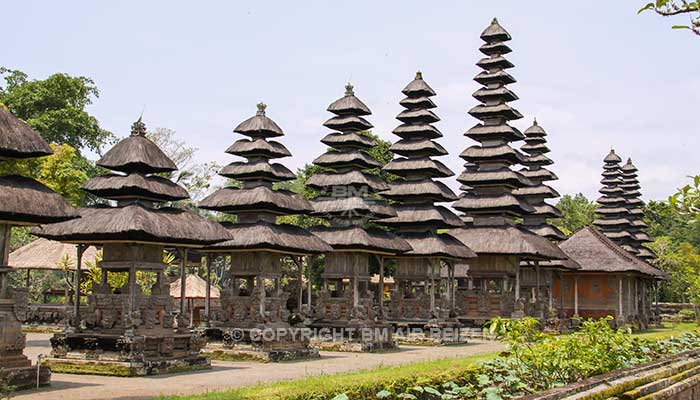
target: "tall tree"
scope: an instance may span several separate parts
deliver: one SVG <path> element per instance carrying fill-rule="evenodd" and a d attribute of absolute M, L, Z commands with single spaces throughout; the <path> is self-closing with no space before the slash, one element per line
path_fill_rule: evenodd
<path fill-rule="evenodd" d="M 101 128 L 96 118 L 86 111 L 86 107 L 99 97 L 99 91 L 93 80 L 84 76 L 75 77 L 62 73 L 56 73 L 43 80 L 29 80 L 28 75 L 20 71 L 1 67 L 0 75 L 4 76 L 5 86 L 0 88 L 0 102 L 17 116 L 25 121 L 50 143 L 68 144 L 80 152 L 87 149 L 100 153 L 104 145 L 111 143 L 115 137 L 110 132 Z"/>
<path fill-rule="evenodd" d="M 684 214 L 688 215 L 700 223 L 700 175 L 692 177 L 692 183 L 684 186 L 676 193 L 669 198 L 669 202 L 673 208 Z"/>
<path fill-rule="evenodd" d="M 589 201 L 583 194 L 579 193 L 573 196 L 569 195 L 565 195 L 561 198 L 556 206 L 563 214 L 562 218 L 552 219 L 551 223 L 563 232 L 568 235 L 592 223 L 596 219 L 595 211 L 597 207 L 596 203 Z"/>
<path fill-rule="evenodd" d="M 638 14 L 647 11 L 652 11 L 661 16 L 670 17 L 681 15 L 686 15 L 689 19 L 689 25 L 673 25 L 672 29 L 685 29 L 689 30 L 700 37 L 700 0 L 693 1 L 691 0 L 657 0 L 646 4 L 638 11 Z"/>

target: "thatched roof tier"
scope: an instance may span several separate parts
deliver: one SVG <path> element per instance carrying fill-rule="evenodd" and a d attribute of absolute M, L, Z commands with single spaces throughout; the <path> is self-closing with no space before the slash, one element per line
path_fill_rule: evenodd
<path fill-rule="evenodd" d="M 133 173 L 128 175 L 110 174 L 103 175 L 91 178 L 81 186 L 82 189 L 96 196 L 108 199 L 116 200 L 131 199 L 140 199 L 156 201 L 174 201 L 188 199 L 189 196 L 186 190 L 182 187 L 168 179 L 158 176 L 145 176 L 137 173 Z"/>
<path fill-rule="evenodd" d="M 631 211 L 626 208 L 622 207 L 601 207 L 603 208 L 598 208 L 596 211 L 597 214 L 602 214 L 621 215 L 627 214 Z"/>
<path fill-rule="evenodd" d="M 404 123 L 417 123 L 430 124 L 435 123 L 440 121 L 439 117 L 431 111 L 427 109 L 416 108 L 414 109 L 407 109 L 402 111 L 397 115 L 396 119 Z"/>
<path fill-rule="evenodd" d="M 357 189 L 368 188 L 373 192 L 383 191 L 389 189 L 389 185 L 376 175 L 372 175 L 359 170 L 356 170 L 345 173 L 317 173 L 313 175 L 306 181 L 306 185 L 312 189 L 322 191 L 338 186 L 352 187 Z"/>
<path fill-rule="evenodd" d="M 25 245 L 10 253 L 9 258 L 8 266 L 13 269 L 36 270 L 62 270 L 66 269 L 72 271 L 76 269 L 77 253 L 76 245 L 39 238 Z M 98 256 L 98 251 L 96 247 L 90 245 L 84 252 L 82 256 L 82 268 L 87 269 L 91 263 L 93 266 Z"/>
<path fill-rule="evenodd" d="M 625 192 L 625 190 L 620 187 L 616 186 L 606 186 L 608 187 L 604 187 L 599 190 L 599 193 L 607 195 L 619 195 Z"/>
<path fill-rule="evenodd" d="M 410 98 L 426 98 L 431 97 L 436 95 L 436 93 L 424 79 L 422 79 L 422 73 L 418 72 L 415 76 L 417 77 L 407 84 L 401 92 Z"/>
<path fill-rule="evenodd" d="M 270 187 L 266 186 L 258 186 L 250 188 L 242 188 L 226 187 L 218 190 L 208 196 L 199 203 L 200 208 L 234 214 L 242 212 L 262 212 L 280 215 L 291 214 L 309 214 L 313 209 L 309 202 L 290 191 L 284 190 L 274 190 Z"/>
<path fill-rule="evenodd" d="M 401 254 L 400 257 L 439 257 L 445 259 L 464 259 L 475 258 L 477 255 L 471 249 L 455 238 L 446 234 L 440 234 L 433 232 L 407 232 L 402 234 L 402 238 L 406 240 L 412 248 L 412 250 Z"/>
<path fill-rule="evenodd" d="M 506 72 L 501 70 L 497 70 L 499 71 L 491 72 L 483 71 L 474 77 L 475 81 L 485 86 L 496 85 L 502 85 L 511 84 L 516 82 L 515 78 Z"/>
<path fill-rule="evenodd" d="M 524 117 L 518 111 L 507 104 L 487 105 L 478 105 L 469 110 L 468 113 L 475 118 L 483 121 L 495 118 L 502 118 L 506 120 L 515 120 Z"/>
<path fill-rule="evenodd" d="M 598 217 L 593 223 L 603 234 L 620 246 L 633 254 L 637 253 L 633 244 L 635 234 L 639 229 L 632 224 L 636 217 L 629 212 L 633 207 L 629 202 L 630 197 L 635 195 L 620 187 L 624 182 L 622 176 L 622 171 L 619 164 L 621 159 L 612 149 L 604 159 L 602 187 L 599 191 L 603 196 L 596 201 L 600 205 L 596 211 Z"/>
<path fill-rule="evenodd" d="M 206 280 L 195 274 L 189 273 L 185 279 L 185 298 L 190 299 L 206 299 L 206 287 L 207 283 Z M 181 279 L 177 279 L 169 284 L 169 290 L 170 296 L 176 299 L 180 299 L 181 293 Z M 210 287 L 210 298 L 216 299 L 220 297 L 220 291 L 216 286 L 212 285 Z"/>
<path fill-rule="evenodd" d="M 366 135 L 360 134 L 354 132 L 344 133 L 334 132 L 325 136 L 321 141 L 323 143 L 330 147 L 341 149 L 342 148 L 351 148 L 368 149 L 377 145 L 377 142 L 372 138 Z"/>
<path fill-rule="evenodd" d="M 371 115 L 370 109 L 359 99 L 354 95 L 354 88 L 349 82 L 345 88 L 345 95 L 339 99 L 333 102 L 328 107 L 326 110 L 337 115 L 348 115 L 346 114 L 361 116 Z"/>
<path fill-rule="evenodd" d="M 606 237 L 614 241 L 621 240 L 626 241 L 633 237 L 633 236 L 630 232 L 623 230 L 621 231 L 614 231 L 605 233 Z"/>
<path fill-rule="evenodd" d="M 468 214 L 480 214 L 484 215 L 491 214 L 505 214 L 514 216 L 518 216 L 524 213 L 530 212 L 534 209 L 530 205 L 511 194 L 491 195 L 487 194 L 479 195 L 465 193 L 454 203 L 453 207 L 458 210 Z"/>
<path fill-rule="evenodd" d="M 131 135 L 118 143 L 109 150 L 101 159 L 96 162 L 97 165 L 111 170 L 127 173 L 132 173 L 137 172 L 145 174 L 168 172 L 176 171 L 177 167 L 171 159 L 152 141 L 146 137 L 146 128 L 140 118 L 132 126 Z"/>
<path fill-rule="evenodd" d="M 643 247 L 638 249 L 637 257 L 643 260 L 652 260 L 657 258 L 657 256 L 654 252 L 649 249 L 645 247 Z"/>
<path fill-rule="evenodd" d="M 326 121 L 323 125 L 327 128 L 343 132 L 350 131 L 354 131 L 354 132 L 367 130 L 371 129 L 373 125 L 363 118 L 358 116 L 352 115 L 341 115 L 339 116 L 335 116 Z"/>
<path fill-rule="evenodd" d="M 223 225 L 233 239 L 218 243 L 205 249 L 208 252 L 255 251 L 269 251 L 300 255 L 330 252 L 332 248 L 320 238 L 309 231 L 297 226 L 284 224 L 280 225 L 259 221 L 255 223 L 239 223 L 235 224 L 225 223 Z"/>
<path fill-rule="evenodd" d="M 271 119 L 265 115 L 266 105 L 263 103 L 259 103 L 256 115 L 240 123 L 233 131 L 240 134 L 256 139 L 257 138 L 266 138 L 279 137 L 284 135 L 282 129 Z"/>
<path fill-rule="evenodd" d="M 546 219 L 551 218 L 561 218 L 563 215 L 559 209 L 547 203 L 544 202 L 532 205 L 535 211 L 530 214 L 536 215 Z"/>
<path fill-rule="evenodd" d="M 606 206 L 613 206 L 621 204 L 625 204 L 626 200 L 622 197 L 610 197 L 604 196 L 597 199 L 596 202 L 600 205 L 599 209 Z"/>
<path fill-rule="evenodd" d="M 269 159 L 287 157 L 292 155 L 287 148 L 281 143 L 274 141 L 269 141 L 262 138 L 257 138 L 255 139 L 241 139 L 237 141 L 226 150 L 227 153 L 247 158 L 256 157 L 261 157 Z"/>
<path fill-rule="evenodd" d="M 542 154 L 532 154 L 523 161 L 522 164 L 528 166 L 542 166 L 549 165 L 553 164 L 553 161 L 546 156 Z"/>
<path fill-rule="evenodd" d="M 63 197 L 34 179 L 16 175 L 0 176 L 0 222 L 15 225 L 29 225 L 51 223 L 64 221 L 78 217 L 78 212 Z"/>
<path fill-rule="evenodd" d="M 247 181 L 259 181 L 275 182 L 292 180 L 296 178 L 295 174 L 282 164 L 276 163 L 270 163 L 264 160 L 258 160 L 247 162 L 239 161 L 233 162 L 219 170 L 219 175 L 236 180 Z"/>
<path fill-rule="evenodd" d="M 490 88 L 486 87 L 482 87 L 476 91 L 471 95 L 479 101 L 486 102 L 496 100 L 514 101 L 519 99 L 516 94 L 506 87 Z"/>
<path fill-rule="evenodd" d="M 382 200 L 377 198 L 354 196 L 352 197 L 321 197 L 314 199 L 312 203 L 314 210 L 311 214 L 324 217 L 335 217 L 355 219 L 359 217 L 368 216 L 374 219 L 387 218 L 396 216 L 396 211 Z"/>
<path fill-rule="evenodd" d="M 387 231 L 372 228 L 366 229 L 356 226 L 337 226 L 333 227 L 317 226 L 308 229 L 314 234 L 321 238 L 322 240 L 332 246 L 334 251 L 364 251 L 389 254 L 401 254 L 413 249 L 407 241 Z"/>
<path fill-rule="evenodd" d="M 471 226 L 469 227 L 450 230 L 448 234 L 459 240 L 470 248 L 478 255 L 491 255 L 518 256 L 530 260 L 566 259 L 566 255 L 555 245 L 546 239 L 516 226 Z"/>
<path fill-rule="evenodd" d="M 410 176 L 420 176 L 436 178 L 442 178 L 452 176 L 455 174 L 440 161 L 430 159 L 429 157 L 407 158 L 402 157 L 393 160 L 383 167 L 384 171 L 403 177 Z"/>
<path fill-rule="evenodd" d="M 593 224 L 599 227 L 604 228 L 602 227 L 620 226 L 625 227 L 629 225 L 629 220 L 625 218 L 616 218 L 612 219 L 608 218 L 601 218 L 594 220 Z"/>
<path fill-rule="evenodd" d="M 153 208 L 137 203 L 116 207 L 101 206 L 79 209 L 80 218 L 68 221 L 32 228 L 32 234 L 49 239 L 72 243 L 139 243 L 173 245 L 195 247 L 230 239 L 229 233 L 217 223 L 208 220 L 189 210 L 167 207 Z"/>
<path fill-rule="evenodd" d="M 508 41 L 512 39 L 510 35 L 498 22 L 497 18 L 493 18 L 491 24 L 481 33 L 480 38 L 487 43 L 491 44 Z"/>
<path fill-rule="evenodd" d="M 627 244 L 633 248 L 636 255 L 642 259 L 649 260 L 656 258 L 655 254 L 644 246 L 644 243 L 653 242 L 653 238 L 643 231 L 648 226 L 643 220 L 645 216 L 644 209 L 644 203 L 641 198 L 640 186 L 637 173 L 638 171 L 637 167 L 633 164 L 631 159 L 628 159 L 626 163 L 620 168 L 620 174 L 622 183 L 617 186 L 623 190 L 621 196 L 626 200 L 624 206 L 628 210 L 630 225 L 627 229 L 631 232 L 631 237 Z"/>
<path fill-rule="evenodd" d="M 45 156 L 52 154 L 52 151 L 48 143 L 27 124 L 2 106 L 0 106 L 0 159 L 11 158 L 15 159 L 24 158 L 31 158 Z"/>
<path fill-rule="evenodd" d="M 450 210 L 442 206 L 438 206 L 431 204 L 399 204 L 394 206 L 397 216 L 384 219 L 378 221 L 380 224 L 408 231 L 415 229 L 426 231 L 430 230 L 447 229 L 464 226 L 463 221 Z"/>
<path fill-rule="evenodd" d="M 354 167 L 361 169 L 369 169 L 381 167 L 381 163 L 364 151 L 351 149 L 346 149 L 339 151 L 335 151 L 331 150 L 314 159 L 312 164 L 326 168 L 331 168 Z"/>
<path fill-rule="evenodd" d="M 521 140 L 524 138 L 523 134 L 516 128 L 505 124 L 497 125 L 490 125 L 478 124 L 466 131 L 464 134 L 472 139 L 480 142 L 484 140 L 500 140 L 509 142 Z"/>
<path fill-rule="evenodd" d="M 504 55 L 509 53 L 512 51 L 505 43 L 498 41 L 499 42 L 487 43 L 484 44 L 479 47 L 479 51 L 486 55 Z"/>
<path fill-rule="evenodd" d="M 441 182 L 432 180 L 428 178 L 417 181 L 396 180 L 391 182 L 389 189 L 380 193 L 381 196 L 395 201 L 403 201 L 420 200 L 434 202 L 451 202 L 459 199 L 448 186 Z"/>
<path fill-rule="evenodd" d="M 431 125 L 427 124 L 420 123 L 418 124 L 401 124 L 391 132 L 403 139 L 414 139 L 418 138 L 427 139 L 435 139 L 439 138 L 443 136 L 441 132 L 435 127 Z"/>
<path fill-rule="evenodd" d="M 616 154 L 614 150 L 611 149 L 611 150 L 608 155 L 604 158 L 604 162 L 608 165 L 604 166 L 604 168 L 618 170 L 619 168 L 618 164 L 622 161 L 620 157 Z"/>
<path fill-rule="evenodd" d="M 466 149 L 460 154 L 460 158 L 464 159 L 465 161 L 473 163 L 489 161 L 494 162 L 502 162 L 512 164 L 522 163 L 525 159 L 525 156 L 519 151 L 510 147 L 507 143 L 495 146 L 490 146 L 486 147 L 477 145 L 471 146 Z"/>
<path fill-rule="evenodd" d="M 522 169 L 518 172 L 524 176 L 529 179 L 533 180 L 537 179 L 543 181 L 547 181 L 558 180 L 558 176 L 554 173 L 544 168 L 532 170 L 528 169 Z"/>
<path fill-rule="evenodd" d="M 471 187 L 482 186 L 488 186 L 498 184 L 507 186 L 513 188 L 519 188 L 529 186 L 533 184 L 531 180 L 527 178 L 520 173 L 507 168 L 501 168 L 494 170 L 484 170 L 482 171 L 467 169 L 457 178 L 459 182 Z"/>
<path fill-rule="evenodd" d="M 556 227 L 545 222 L 538 225 L 526 225 L 525 227 L 531 232 L 537 235 L 548 239 L 552 241 L 559 242 L 566 239 L 567 237 L 563 232 Z"/>
<path fill-rule="evenodd" d="M 413 140 L 402 139 L 392 144 L 389 150 L 393 153 L 401 156 L 410 157 L 426 157 L 443 156 L 448 154 L 447 150 L 438 143 L 428 139 L 419 138 L 421 139 L 411 139 Z"/>
<path fill-rule="evenodd" d="M 520 151 L 530 154 L 532 153 L 537 154 L 547 153 L 551 151 L 546 145 L 545 142 L 533 142 L 532 140 L 528 140 L 525 145 L 521 146 Z M 528 160 L 528 162 L 532 162 L 532 160 Z"/>
<path fill-rule="evenodd" d="M 515 191 L 513 195 L 520 196 L 537 196 L 543 198 L 556 198 L 561 196 L 556 190 L 549 186 L 542 184 L 538 184 L 540 185 L 520 188 Z"/>
<path fill-rule="evenodd" d="M 581 267 L 580 272 L 638 273 L 659 279 L 665 277 L 664 273 L 624 250 L 604 234 L 590 227 L 584 227 L 559 245 L 572 261 L 576 262 Z"/>
<path fill-rule="evenodd" d="M 421 96 L 419 97 L 407 97 L 399 101 L 400 105 L 406 108 L 419 108 L 430 109 L 438 107 L 429 97 Z"/>

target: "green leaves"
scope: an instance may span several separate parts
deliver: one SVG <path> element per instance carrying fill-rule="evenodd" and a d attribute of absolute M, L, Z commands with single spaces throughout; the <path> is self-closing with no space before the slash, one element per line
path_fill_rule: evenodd
<path fill-rule="evenodd" d="M 681 0 L 656 0 L 658 1 L 647 3 L 638 10 L 637 15 L 650 10 L 661 16 L 668 17 L 682 15 L 689 15 L 691 24 L 689 25 L 673 25 L 671 29 L 688 29 L 700 37 L 700 0 L 693 1 Z"/>
<path fill-rule="evenodd" d="M 346 394 L 342 393 L 344 394 L 340 394 L 332 398 L 331 400 L 349 400 L 349 398 Z"/>
<path fill-rule="evenodd" d="M 652 9 L 654 9 L 655 5 L 653 2 L 649 2 L 651 3 L 648 3 L 638 10 L 637 14 L 640 14 L 645 11 Z"/>

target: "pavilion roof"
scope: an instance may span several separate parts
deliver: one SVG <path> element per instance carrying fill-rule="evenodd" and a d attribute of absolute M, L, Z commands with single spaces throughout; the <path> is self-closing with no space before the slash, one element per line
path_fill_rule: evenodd
<path fill-rule="evenodd" d="M 275 224 L 262 221 L 258 221 L 254 223 L 223 223 L 233 239 L 207 247 L 206 251 L 273 251 L 294 254 L 312 254 L 329 252 L 333 249 L 318 236 L 303 228 L 294 225 L 282 224 Z"/>
<path fill-rule="evenodd" d="M 189 273 L 185 279 L 185 298 L 190 299 L 202 299 L 206 298 L 206 280 L 195 274 Z M 181 279 L 177 279 L 170 284 L 169 287 L 170 296 L 176 299 L 179 299 L 181 295 Z M 216 286 L 212 285 L 210 287 L 210 298 L 220 298 L 220 291 Z"/>
<path fill-rule="evenodd" d="M 547 260 L 566 259 L 567 257 L 557 246 L 545 238 L 537 235 L 517 226 L 475 226 L 450 230 L 448 234 L 461 241 L 479 255 L 505 255 L 518 256 L 524 259 L 539 260 Z"/>
<path fill-rule="evenodd" d="M 321 226 L 316 226 L 308 229 L 332 247 L 334 251 L 363 251 L 392 254 L 397 254 L 404 253 L 413 249 L 407 241 L 387 231 L 373 228 L 364 229 L 358 226 L 335 226 L 331 227 Z"/>
<path fill-rule="evenodd" d="M 36 180 L 18 175 L 0 176 L 0 221 L 16 225 L 31 225 L 64 221 L 78 217 L 78 212 L 63 197 Z"/>
<path fill-rule="evenodd" d="M 146 137 L 146 129 L 140 118 L 133 124 L 130 136 L 122 140 L 110 149 L 96 164 L 107 169 L 128 173 L 140 173 L 147 174 L 176 171 L 177 167 L 173 161 L 152 141 Z"/>
<path fill-rule="evenodd" d="M 71 271 L 76 269 L 77 252 L 76 245 L 40 238 L 21 247 L 10 253 L 8 263 L 10 268 L 17 269 L 48 270 L 62 270 L 66 268 Z M 98 255 L 98 249 L 94 246 L 90 246 L 84 252 L 82 258 L 81 268 L 86 269 L 91 262 L 94 265 Z"/>
<path fill-rule="evenodd" d="M 47 142 L 22 120 L 0 105 L 0 159 L 9 158 L 31 158 L 45 156 L 49 155 L 53 153 Z"/>

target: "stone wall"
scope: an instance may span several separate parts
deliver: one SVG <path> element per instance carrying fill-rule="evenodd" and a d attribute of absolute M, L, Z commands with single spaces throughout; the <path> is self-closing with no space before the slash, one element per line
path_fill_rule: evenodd
<path fill-rule="evenodd" d="M 623 399 L 688 400 L 700 399 L 700 350 L 694 350 L 679 354 L 675 356 L 593 377 L 573 384 L 532 395 L 522 397 L 521 400 L 572 400 Z"/>

